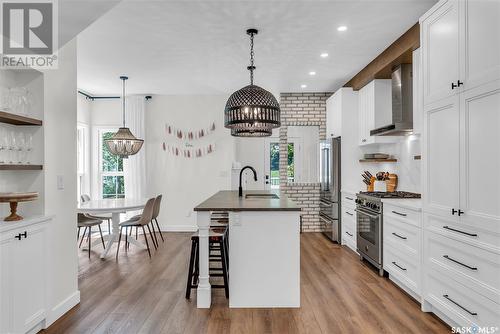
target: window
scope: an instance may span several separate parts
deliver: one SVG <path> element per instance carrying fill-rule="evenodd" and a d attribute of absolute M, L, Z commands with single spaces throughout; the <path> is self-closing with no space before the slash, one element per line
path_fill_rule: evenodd
<path fill-rule="evenodd" d="M 269 171 L 270 179 L 269 181 L 271 189 L 279 189 L 280 180 L 279 171 L 279 142 L 271 142 L 269 148 Z M 294 153 L 294 143 L 288 143 L 288 153 L 287 174 L 288 182 L 294 182 L 295 178 Z"/>
<path fill-rule="evenodd" d="M 123 158 L 111 154 L 104 140 L 111 138 L 116 131 L 113 129 L 99 130 L 99 145 L 100 157 L 99 161 L 100 179 L 100 191 L 102 199 L 109 198 L 125 198 L 125 184 L 123 166 Z"/>
<path fill-rule="evenodd" d="M 77 128 L 77 196 L 77 200 L 80 201 L 80 196 L 88 191 L 87 183 L 88 179 L 88 175 L 87 164 L 88 163 L 87 156 L 87 127 L 82 125 L 78 125 Z"/>

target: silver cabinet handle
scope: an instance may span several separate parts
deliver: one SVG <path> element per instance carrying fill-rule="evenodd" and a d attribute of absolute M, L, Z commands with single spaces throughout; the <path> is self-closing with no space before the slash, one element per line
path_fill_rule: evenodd
<path fill-rule="evenodd" d="M 350 197 L 344 197 L 347 199 L 353 201 L 354 199 Z"/>
<path fill-rule="evenodd" d="M 400 269 L 404 271 L 408 270 L 407 269 L 402 267 L 399 265 L 394 261 L 393 260 L 392 264 Z"/>
<path fill-rule="evenodd" d="M 477 313 L 476 312 L 472 312 L 470 311 L 466 308 L 461 305 L 452 299 L 450 298 L 448 294 L 444 294 L 443 297 L 447 299 L 449 301 L 457 306 L 467 312 L 471 315 L 477 315 Z"/>
<path fill-rule="evenodd" d="M 471 270 L 475 270 L 479 269 L 477 267 L 473 267 L 465 264 L 452 258 L 447 255 L 443 255 L 443 259 L 444 258 L 448 260 L 458 264 L 467 268 Z"/>
<path fill-rule="evenodd" d="M 392 213 L 405 217 L 407 216 L 407 214 L 401 213 L 393 210 Z"/>
<path fill-rule="evenodd" d="M 351 213 L 347 211 L 345 211 L 345 213 L 351 216 L 353 216 L 353 213 Z"/>
<path fill-rule="evenodd" d="M 354 235 L 346 231 L 345 233 L 352 237 Z"/>
<path fill-rule="evenodd" d="M 401 239 L 406 240 L 407 238 L 408 237 L 404 237 L 394 232 L 392 234 L 397 237 Z"/>
<path fill-rule="evenodd" d="M 449 230 L 463 234 L 470 236 L 478 237 L 477 236 L 479 235 L 475 234 L 466 232 L 456 229 L 452 228 L 448 226 L 443 226 L 443 228 Z"/>

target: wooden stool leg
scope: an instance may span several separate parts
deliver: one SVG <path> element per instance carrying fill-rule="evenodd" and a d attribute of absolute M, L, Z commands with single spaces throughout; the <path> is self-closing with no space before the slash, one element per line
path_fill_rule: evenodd
<path fill-rule="evenodd" d="M 88 251 L 89 253 L 88 257 L 90 258 L 91 246 L 91 228 L 93 227 L 89 226 L 88 239 Z"/>
<path fill-rule="evenodd" d="M 98 226 L 101 238 L 102 243 L 103 245 L 104 250 L 105 248 L 105 244 L 103 236 L 102 231 L 100 224 Z"/>
<path fill-rule="evenodd" d="M 196 245 L 194 240 L 192 240 L 191 251 L 189 263 L 188 276 L 187 280 L 186 293 L 185 297 L 186 299 L 190 299 L 191 290 L 193 286 L 192 285 L 194 264 L 195 260 Z"/>
<path fill-rule="evenodd" d="M 87 228 L 88 227 L 85 227 L 82 235 L 81 238 L 79 245 L 80 248 L 82 244 L 86 234 Z"/>
<path fill-rule="evenodd" d="M 159 233 L 163 243 L 164 241 L 164 240 L 159 224 L 156 218 L 153 220 L 155 220 L 158 230 Z"/>
<path fill-rule="evenodd" d="M 146 244 L 149 257 L 151 258 L 151 254 L 149 245 L 146 233 L 143 225 L 142 227 L 143 233 L 145 240 Z"/>
<path fill-rule="evenodd" d="M 223 278 L 225 293 L 226 298 L 229 298 L 229 294 L 228 277 L 226 264 L 226 260 L 225 247 L 223 244 L 224 242 L 223 238 L 220 243 L 220 251 L 222 267 L 223 274 Z"/>
<path fill-rule="evenodd" d="M 118 256 L 120 245 L 122 234 L 123 227 L 121 227 L 120 230 L 119 234 L 119 238 L 117 248 L 116 256 L 116 260 L 118 260 Z"/>

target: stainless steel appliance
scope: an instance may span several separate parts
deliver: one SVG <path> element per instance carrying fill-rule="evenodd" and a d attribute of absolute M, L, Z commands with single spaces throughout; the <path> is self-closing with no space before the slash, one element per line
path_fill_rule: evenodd
<path fill-rule="evenodd" d="M 391 73 L 392 89 L 392 123 L 370 131 L 370 136 L 390 136 L 405 135 L 413 131 L 413 87 L 412 64 L 401 64 Z"/>
<path fill-rule="evenodd" d="M 329 139 L 320 143 L 320 181 L 321 185 L 320 192 L 320 220 L 322 225 L 323 233 L 333 241 L 340 243 L 341 229 L 341 223 L 340 184 L 340 170 L 341 166 L 340 162 L 341 138 L 337 138 Z"/>
<path fill-rule="evenodd" d="M 357 249 L 360 255 L 361 259 L 365 259 L 373 265 L 379 270 L 379 275 L 383 276 L 383 246 L 382 242 L 383 224 L 383 207 L 382 198 L 420 198 L 420 194 L 397 191 L 395 192 L 362 192 L 357 195 L 356 203 L 357 221 Z"/>

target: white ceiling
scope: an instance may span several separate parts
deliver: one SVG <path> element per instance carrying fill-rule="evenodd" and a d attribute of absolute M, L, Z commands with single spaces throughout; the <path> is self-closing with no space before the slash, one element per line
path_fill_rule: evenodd
<path fill-rule="evenodd" d="M 119 94 L 121 84 L 118 77 L 124 74 L 129 76 L 128 93 L 141 94 L 227 94 L 247 84 L 249 79 L 246 67 L 249 61 L 249 41 L 245 31 L 248 27 L 257 27 L 260 33 L 255 37 L 256 84 L 276 93 L 287 91 L 332 91 L 340 87 L 417 21 L 437 1 L 433 0 L 397 0 L 387 1 L 369 0 L 321 1 L 162 1 L 126 0 L 120 3 L 79 35 L 78 56 L 78 84 L 80 89 L 96 95 Z M 349 29 L 344 32 L 336 31 L 339 25 L 346 25 Z M 329 52 L 329 57 L 324 59 L 319 56 L 323 52 Z M 318 72 L 314 77 L 308 75 L 309 70 Z M 307 84 L 307 89 L 301 89 L 300 84 Z"/>

